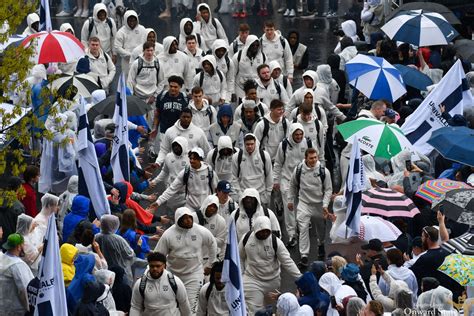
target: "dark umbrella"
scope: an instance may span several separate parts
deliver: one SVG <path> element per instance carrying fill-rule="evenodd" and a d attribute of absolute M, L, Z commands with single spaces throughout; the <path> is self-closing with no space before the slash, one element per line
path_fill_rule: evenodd
<path fill-rule="evenodd" d="M 390 13 L 384 20 L 388 21 L 394 17 L 402 11 L 417 10 L 421 10 L 435 12 L 440 14 L 451 24 L 461 24 L 460 20 L 456 16 L 452 11 L 445 6 L 441 4 L 430 2 L 413 2 L 407 3 L 402 5 L 398 8 Z"/>
<path fill-rule="evenodd" d="M 470 225 L 474 226 L 474 188 L 470 189 L 458 189 L 452 190 L 446 193 L 442 198 L 437 201 L 433 202 L 432 207 L 433 210 L 436 211 L 440 210 L 447 217 L 458 223 Z"/>
<path fill-rule="evenodd" d="M 426 75 L 415 68 L 399 64 L 395 64 L 394 67 L 398 69 L 402 76 L 404 83 L 409 86 L 413 87 L 420 90 L 427 91 L 427 87 L 433 84 L 432 80 Z"/>
<path fill-rule="evenodd" d="M 108 97 L 102 101 L 93 106 L 88 112 L 88 119 L 92 122 L 96 116 L 103 114 L 107 115 L 112 118 L 115 108 L 116 96 L 115 94 Z M 127 112 L 129 116 L 145 115 L 149 111 L 153 109 L 153 107 L 137 97 L 132 95 L 127 96 Z"/>
<path fill-rule="evenodd" d="M 471 228 L 470 231 L 458 237 L 454 238 L 442 243 L 441 247 L 446 250 L 450 253 L 457 253 L 467 255 L 474 255 L 474 228 Z"/>
<path fill-rule="evenodd" d="M 474 130 L 471 129 L 464 126 L 458 126 L 454 127 L 448 126 L 439 129 L 433 132 L 431 138 L 427 141 L 431 145 L 446 159 L 453 160 L 470 166 L 474 166 Z"/>
<path fill-rule="evenodd" d="M 461 39 L 455 41 L 454 47 L 456 50 L 457 54 L 463 58 L 463 59 L 468 61 L 472 63 L 474 63 L 474 41 L 469 39 Z"/>
<path fill-rule="evenodd" d="M 57 94 L 64 96 L 68 93 L 70 87 L 73 86 L 77 88 L 77 93 L 85 97 L 90 97 L 92 92 L 101 88 L 97 84 L 94 78 L 86 74 L 80 74 L 74 73 L 76 74 L 70 75 L 66 74 L 57 79 L 52 82 L 52 88 L 57 90 Z"/>

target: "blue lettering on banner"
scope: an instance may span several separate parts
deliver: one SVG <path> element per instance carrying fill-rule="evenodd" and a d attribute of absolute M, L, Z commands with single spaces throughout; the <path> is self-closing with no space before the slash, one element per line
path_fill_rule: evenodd
<path fill-rule="evenodd" d="M 241 307 L 241 296 L 239 295 L 240 296 L 231 303 L 231 306 L 235 312 L 237 310 Z"/>

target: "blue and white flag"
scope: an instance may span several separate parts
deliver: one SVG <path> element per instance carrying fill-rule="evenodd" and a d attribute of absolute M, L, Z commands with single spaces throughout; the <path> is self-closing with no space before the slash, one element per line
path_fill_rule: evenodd
<path fill-rule="evenodd" d="M 222 282 L 225 283 L 225 297 L 231 316 L 247 316 L 246 308 L 240 264 L 239 245 L 236 232 L 235 222 L 232 218 L 230 221 L 229 230 L 222 273 Z"/>
<path fill-rule="evenodd" d="M 63 274 L 59 249 L 59 244 L 56 226 L 56 219 L 54 214 L 49 217 L 47 229 L 44 241 L 44 245 L 38 273 L 39 283 L 38 293 L 36 299 L 34 315 L 37 316 L 45 316 L 68 315 L 66 296 Z"/>
<path fill-rule="evenodd" d="M 472 95 L 468 84 L 466 80 L 464 71 L 460 60 L 458 60 L 414 112 L 406 120 L 401 128 L 407 138 L 418 152 L 427 155 L 433 150 L 433 147 L 427 143 L 431 136 L 432 132 L 448 125 L 446 121 L 442 116 L 440 109 L 441 104 L 445 106 L 445 110 L 451 115 L 462 114 L 465 109 L 473 105 Z"/>
<path fill-rule="evenodd" d="M 52 31 L 52 25 L 51 21 L 49 4 L 49 0 L 41 0 L 40 3 L 40 16 L 39 27 L 39 31 Z"/>
<path fill-rule="evenodd" d="M 111 164 L 113 171 L 113 179 L 114 183 L 124 181 L 129 181 L 130 174 L 129 167 L 129 155 L 128 126 L 127 128 L 128 120 L 126 90 L 124 74 L 122 73 L 119 79 L 117 91 L 115 109 L 113 119 L 115 126 L 115 132 L 112 144 Z"/>
<path fill-rule="evenodd" d="M 346 235 L 346 237 L 354 236 L 358 236 L 360 227 L 360 222 L 362 202 L 362 191 L 364 191 L 366 186 L 365 180 L 366 182 L 363 162 L 361 158 L 361 153 L 358 141 L 354 141 L 352 147 L 350 159 L 350 163 L 346 181 L 345 194 L 345 202 L 347 206 L 346 215 L 346 225 L 350 230 L 350 236 Z M 353 136 L 357 138 L 357 135 Z"/>
<path fill-rule="evenodd" d="M 81 96 L 80 107 L 80 114 L 78 128 L 77 145 L 78 155 L 78 175 L 79 181 L 78 185 L 79 189 L 79 194 L 90 198 L 93 208 L 98 219 L 105 214 L 110 214 L 110 207 L 106 197 L 106 193 L 102 179 L 94 144 L 92 138 L 90 131 L 89 126 L 86 108 L 86 100 Z"/>

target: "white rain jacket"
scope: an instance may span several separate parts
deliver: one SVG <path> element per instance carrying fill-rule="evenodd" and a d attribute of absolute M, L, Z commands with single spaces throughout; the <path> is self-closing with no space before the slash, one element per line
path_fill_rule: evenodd
<path fill-rule="evenodd" d="M 344 33 L 345 37 L 350 37 L 353 41 L 354 42 L 359 41 L 359 38 L 357 34 L 357 29 L 356 22 L 352 20 L 348 20 L 341 23 L 341 28 Z M 335 49 L 334 48 L 334 53 L 337 54 L 341 53 L 341 46 L 339 41 L 338 43 Z"/>
<path fill-rule="evenodd" d="M 36 13 L 31 13 L 27 15 L 27 26 L 23 32 L 22 35 L 27 36 L 37 33 L 37 31 L 32 28 L 31 25 L 36 22 L 40 22 L 40 18 L 38 14 Z"/>
<path fill-rule="evenodd" d="M 139 56 L 143 56 L 143 45 L 147 40 L 148 35 L 152 32 L 155 33 L 155 38 L 156 36 L 156 32 L 151 28 L 146 28 L 144 33 L 144 37 L 142 43 L 133 49 L 132 52 L 130 60 L 130 64 L 134 62 Z M 156 58 L 157 56 L 163 52 L 163 45 L 157 42 L 155 42 L 155 47 L 154 54 Z"/>
<path fill-rule="evenodd" d="M 298 190 L 296 173 L 297 169 L 295 168 L 292 174 L 290 184 L 290 189 L 288 192 L 288 201 L 294 201 L 297 197 L 301 203 L 302 202 L 308 205 L 319 203 L 322 203 L 323 207 L 328 207 L 332 194 L 332 185 L 330 172 L 325 168 L 321 167 L 322 172 L 325 172 L 324 185 L 321 180 L 320 169 L 321 164 L 318 160 L 315 167 L 311 169 L 303 160 L 302 165 L 301 174 L 299 182 L 299 192 Z"/>
<path fill-rule="evenodd" d="M 197 6 L 197 12 L 199 15 L 199 9 L 202 7 L 206 7 L 209 12 L 209 19 L 207 23 L 202 19 L 196 23 L 197 28 L 196 32 L 200 34 L 204 43 L 205 43 L 206 47 L 212 47 L 215 40 L 220 39 L 225 40 L 228 46 L 228 39 L 225 30 L 219 20 L 213 17 L 212 14 L 213 11 L 210 9 L 209 5 L 205 3 L 202 3 Z"/>
<path fill-rule="evenodd" d="M 257 137 L 254 153 L 253 151 L 250 155 L 244 148 L 242 151 L 242 160 L 240 164 L 240 175 L 239 171 L 238 157 L 239 153 L 235 153 L 232 158 L 232 172 L 233 176 L 232 181 L 232 187 L 238 197 L 245 189 L 252 188 L 256 189 L 264 202 L 269 201 L 270 196 L 273 186 L 271 156 L 265 151 L 263 152 L 265 156 L 265 171 L 264 168 L 263 161 L 259 149 L 259 142 Z"/>
<path fill-rule="evenodd" d="M 163 52 L 157 56 L 160 62 L 160 65 L 163 70 L 164 75 L 163 88 L 167 88 L 168 84 L 168 78 L 173 75 L 177 75 L 184 79 L 185 83 L 184 87 L 190 91 L 192 87 L 192 82 L 195 74 L 195 70 L 189 68 L 189 63 L 188 56 L 184 53 L 178 50 L 175 54 L 170 54 L 169 51 L 171 45 L 174 41 L 178 42 L 174 36 L 168 36 L 163 39 Z"/>
<path fill-rule="evenodd" d="M 217 115 L 217 121 L 210 126 L 209 131 L 209 136 L 211 145 L 215 147 L 218 146 L 219 139 L 223 136 L 230 136 L 232 143 L 235 147 L 238 147 L 240 141 L 241 143 L 241 125 L 233 120 L 232 109 L 231 105 L 226 104 L 220 106 Z M 225 129 L 221 124 L 221 118 L 224 116 L 229 116 L 230 118 L 229 126 Z"/>
<path fill-rule="evenodd" d="M 316 115 L 312 114 L 311 119 L 307 122 L 302 119 L 300 114 L 298 114 L 297 119 L 297 123 L 300 123 L 304 129 L 305 137 L 311 139 L 313 147 L 317 149 L 319 154 L 318 156 L 320 161 L 323 162 L 325 161 L 325 144 L 326 140 L 323 123 L 318 119 Z"/>
<path fill-rule="evenodd" d="M 282 140 L 288 135 L 288 131 L 290 124 L 288 120 L 284 117 L 281 117 L 278 122 L 274 122 L 271 118 L 269 112 L 257 124 L 255 128 L 254 133 L 256 137 L 261 143 L 262 147 L 268 152 L 273 161 L 277 152 L 278 147 Z M 265 118 L 268 122 L 269 126 L 268 134 L 263 136 L 265 122 L 264 122 Z M 286 131 L 284 126 L 283 121 L 286 121 Z"/>
<path fill-rule="evenodd" d="M 235 220 L 236 214 L 239 211 L 239 215 L 235 223 L 236 227 L 236 231 L 238 240 L 241 240 L 247 232 L 251 231 L 254 225 L 257 218 L 261 216 L 265 216 L 264 210 L 261 204 L 260 195 L 257 190 L 250 188 L 245 190 L 241 195 L 238 206 L 238 209 L 234 211 L 230 214 L 230 218 Z M 244 209 L 242 200 L 246 197 L 253 197 L 257 199 L 257 207 L 255 212 L 250 218 Z M 281 236 L 281 231 L 279 223 L 277 218 L 273 211 L 267 208 L 270 221 L 271 231 Z"/>
<path fill-rule="evenodd" d="M 190 275 L 196 273 L 203 273 L 204 266 L 202 265 L 203 251 L 207 247 L 209 259 L 206 266 L 210 268 L 216 260 L 217 250 L 216 240 L 210 231 L 202 226 L 196 223 L 189 229 L 182 228 L 178 224 L 179 219 L 184 215 L 195 216 L 191 210 L 185 207 L 179 207 L 175 213 L 175 224 L 165 231 L 156 246 L 155 250 L 167 256 L 167 267 L 169 271 L 179 276 L 186 275 Z"/>
<path fill-rule="evenodd" d="M 238 149 L 235 149 L 232 145 L 232 139 L 228 136 L 221 136 L 218 141 L 217 147 L 211 150 L 208 154 L 206 159 L 207 163 L 213 167 L 218 176 L 219 180 L 226 180 L 230 182 L 232 179 L 232 162 L 233 154 L 226 156 L 222 156 L 219 154 L 219 150 L 227 148 L 230 149 L 234 152 L 238 152 Z M 213 161 L 213 157 L 215 154 L 215 164 Z M 217 151 L 217 154 L 214 153 Z"/>
<path fill-rule="evenodd" d="M 187 139 L 188 143 L 188 148 L 200 147 L 206 155 L 210 151 L 210 147 L 205 134 L 202 130 L 191 122 L 187 129 L 184 129 L 180 124 L 179 119 L 174 125 L 167 130 L 161 142 L 159 154 L 156 162 L 161 166 L 166 156 L 171 150 L 171 145 L 177 136 L 181 136 Z"/>
<path fill-rule="evenodd" d="M 157 97 L 163 84 L 162 85 L 163 77 L 163 73 L 161 63 L 154 64 L 157 60 L 155 56 L 151 61 L 146 60 L 145 58 L 141 56 L 131 64 L 129 72 L 127 79 L 127 85 L 133 93 L 136 96 L 142 99 L 146 99 L 152 96 Z M 140 59 L 143 61 L 143 66 L 138 74 Z M 158 70 L 155 68 L 158 67 Z"/>
<path fill-rule="evenodd" d="M 110 55 L 112 52 L 112 50 L 117 31 L 116 24 L 112 18 L 108 17 L 106 5 L 102 3 L 98 3 L 94 5 L 93 12 L 93 16 L 85 20 L 81 32 L 81 40 L 82 44 L 86 47 L 88 46 L 88 41 L 90 37 L 97 37 L 99 38 L 102 50 Z M 106 20 L 102 21 L 98 18 L 98 13 L 102 10 L 106 12 Z M 90 33 L 89 32 L 90 25 L 91 19 L 93 22 L 93 27 Z M 111 23 L 112 29 L 107 21 L 109 18 Z"/>
<path fill-rule="evenodd" d="M 187 164 L 189 164 L 188 151 L 188 142 L 186 138 L 179 136 L 173 140 L 173 143 L 177 143 L 181 146 L 182 150 L 182 154 L 178 157 L 172 150 L 166 155 L 162 169 L 158 176 L 151 181 L 155 184 L 161 182 L 165 183 L 165 187 L 169 187 L 176 178 L 179 172 L 184 169 Z M 181 193 L 184 194 L 184 188 Z"/>
<path fill-rule="evenodd" d="M 203 51 L 207 51 L 208 47 L 206 47 L 205 42 L 202 40 L 201 35 L 196 32 L 197 27 L 196 24 L 198 24 L 194 22 L 189 18 L 182 18 L 180 22 L 180 32 L 178 40 L 179 40 L 178 45 L 178 49 L 182 51 L 186 50 L 186 36 L 190 35 L 194 35 L 196 36 L 197 46 L 198 47 Z M 190 34 L 186 34 L 184 30 L 184 25 L 189 22 L 193 25 L 193 29 Z"/>
<path fill-rule="evenodd" d="M 235 70 L 236 72 L 235 65 L 233 59 L 229 56 L 229 52 L 227 44 L 224 40 L 219 39 L 214 42 L 212 49 L 212 53 L 216 60 L 217 69 L 221 71 L 225 75 L 226 81 L 227 97 L 229 97 L 234 93 L 235 89 Z M 215 52 L 220 48 L 225 48 L 226 52 L 222 58 L 218 58 Z"/>
<path fill-rule="evenodd" d="M 259 231 L 272 229 L 270 218 L 260 215 L 254 221 L 253 231 L 250 235 L 244 247 L 242 239 L 239 243 L 240 260 L 244 263 L 243 273 L 252 278 L 264 282 L 276 279 L 280 279 L 281 265 L 291 277 L 295 279 L 299 278 L 301 274 L 284 244 L 279 238 L 276 238 L 277 246 L 276 253 L 274 249 L 271 236 L 264 240 L 260 240 L 254 235 Z"/>
<path fill-rule="evenodd" d="M 207 99 L 203 99 L 203 103 L 202 108 L 198 110 L 195 105 L 194 100 L 191 99 L 189 103 L 189 107 L 192 111 L 192 120 L 193 124 L 203 130 L 206 135 L 207 135 L 211 124 L 216 123 L 217 119 L 217 111 L 213 106 L 208 103 Z"/>
<path fill-rule="evenodd" d="M 289 97 L 285 88 L 282 83 L 277 82 L 271 77 L 267 86 L 264 86 L 261 80 L 259 79 L 256 80 L 257 86 L 257 95 L 260 100 L 265 104 L 269 105 L 275 98 L 281 101 L 286 105 L 289 101 Z"/>
<path fill-rule="evenodd" d="M 116 72 L 116 68 L 113 62 L 111 57 L 105 53 L 102 49 L 100 49 L 99 56 L 95 58 L 87 49 L 87 55 L 89 59 L 90 67 L 91 71 L 87 74 L 96 79 L 97 83 L 104 89 L 108 89 L 108 88 L 114 77 Z"/>
<path fill-rule="evenodd" d="M 225 252 L 226 245 L 227 229 L 226 221 L 218 212 L 210 217 L 206 216 L 206 211 L 207 207 L 213 204 L 218 208 L 219 206 L 219 201 L 216 195 L 209 195 L 204 201 L 201 206 L 200 210 L 204 218 L 205 222 L 203 226 L 209 230 L 215 238 L 217 246 L 217 256 L 219 260 L 223 260 Z M 203 258 L 206 259 L 208 258 L 208 253 L 207 249 L 203 249 Z"/>
<path fill-rule="evenodd" d="M 145 27 L 139 24 L 138 16 L 136 12 L 132 10 L 127 10 L 124 15 L 124 25 L 117 31 L 116 36 L 114 42 L 114 51 L 123 58 L 124 58 L 126 63 L 129 63 L 132 52 L 137 46 L 141 44 L 146 32 Z M 135 28 L 131 29 L 127 23 L 127 19 L 131 16 L 135 16 L 137 19 L 137 24 Z"/>
<path fill-rule="evenodd" d="M 200 86 L 203 90 L 205 95 L 212 99 L 212 103 L 217 105 L 220 99 L 226 100 L 230 101 L 231 96 L 227 94 L 227 84 L 225 76 L 221 71 L 217 69 L 217 65 L 215 57 L 212 55 L 205 55 L 201 60 L 200 65 L 203 71 L 195 75 L 193 82 L 193 87 Z M 204 71 L 204 67 L 202 66 L 205 61 L 209 62 L 212 66 L 214 71 L 212 76 L 208 73 Z M 203 78 L 202 85 L 201 84 L 201 78 Z"/>
<path fill-rule="evenodd" d="M 293 55 L 289 44 L 287 40 L 282 36 L 280 31 L 276 29 L 274 38 L 271 40 L 266 37 L 266 34 L 263 34 L 261 38 L 262 50 L 265 55 L 266 55 L 268 62 L 273 61 L 278 61 L 282 68 L 283 74 L 287 75 L 292 79 L 294 70 L 293 59 Z"/>
<path fill-rule="evenodd" d="M 219 291 L 213 284 L 211 291 L 209 295 L 209 299 L 206 298 L 206 294 L 209 286 L 212 284 L 209 283 L 204 284 L 199 293 L 199 298 L 198 305 L 197 316 L 225 316 L 229 315 L 229 310 L 225 296 L 225 287 Z"/>
<path fill-rule="evenodd" d="M 317 89 L 321 89 L 324 91 L 325 95 L 333 104 L 337 104 L 338 95 L 339 95 L 340 88 L 336 81 L 332 77 L 331 67 L 327 64 L 322 64 L 317 67 L 318 82 L 317 85 Z M 315 91 L 317 95 L 321 95 L 319 94 Z"/>
<path fill-rule="evenodd" d="M 291 83 L 288 79 L 288 78 L 283 75 L 283 74 L 279 74 L 281 75 L 277 78 L 276 79 L 274 78 L 285 90 L 286 89 L 288 99 L 287 103 L 288 102 L 293 93 L 293 88 Z M 281 66 L 278 61 L 270 61 L 268 64 L 270 68 L 270 73 L 272 73 L 277 68 L 281 70 Z M 284 82 L 285 77 L 287 82 L 285 83 Z M 285 84 L 286 84 L 286 88 L 285 88 Z"/>

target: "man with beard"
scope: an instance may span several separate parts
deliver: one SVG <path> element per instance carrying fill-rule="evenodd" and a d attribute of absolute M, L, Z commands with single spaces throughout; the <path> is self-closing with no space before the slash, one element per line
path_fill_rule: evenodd
<path fill-rule="evenodd" d="M 268 64 L 263 64 L 257 67 L 258 78 L 259 77 L 256 81 L 257 85 L 257 94 L 262 102 L 265 104 L 270 104 L 272 100 L 277 99 L 281 101 L 285 104 L 288 103 L 289 99 L 285 88 L 278 82 L 272 78 L 270 68 Z"/>
<path fill-rule="evenodd" d="M 186 313 L 182 313 L 182 315 L 190 315 L 196 313 L 199 292 L 203 284 L 203 273 L 209 275 L 213 264 L 216 260 L 217 252 L 217 243 L 212 233 L 201 225 L 194 225 L 194 219 L 195 213 L 185 207 L 177 209 L 175 215 L 175 224 L 164 232 L 155 249 L 155 251 L 162 253 L 167 257 L 169 264 L 169 271 L 178 276 L 183 282 L 187 292 L 191 310 Z M 208 261 L 204 267 L 202 263 L 203 251 L 207 248 Z"/>
<path fill-rule="evenodd" d="M 246 303 L 250 315 L 252 315 L 257 311 L 264 308 L 268 302 L 267 294 L 272 291 L 280 287 L 280 280 L 281 266 L 295 279 L 299 278 L 301 274 L 282 241 L 272 234 L 270 219 L 265 216 L 260 216 L 255 219 L 253 228 L 253 232 L 247 232 L 239 243 L 240 258 L 244 265 L 243 282 Z"/>
<path fill-rule="evenodd" d="M 130 316 L 147 315 L 190 315 L 190 308 L 185 286 L 181 280 L 166 269 L 166 256 L 158 252 L 152 252 L 147 255 L 148 267 L 148 271 L 143 275 L 141 279 L 136 282 L 133 289 L 131 304 Z"/>
<path fill-rule="evenodd" d="M 210 277 L 210 282 L 206 283 L 201 289 L 199 296 L 199 300 L 198 307 L 197 316 L 216 315 L 229 315 L 229 310 L 225 296 L 225 284 L 221 282 L 222 271 L 223 267 L 223 261 L 214 264 L 211 270 Z"/>

